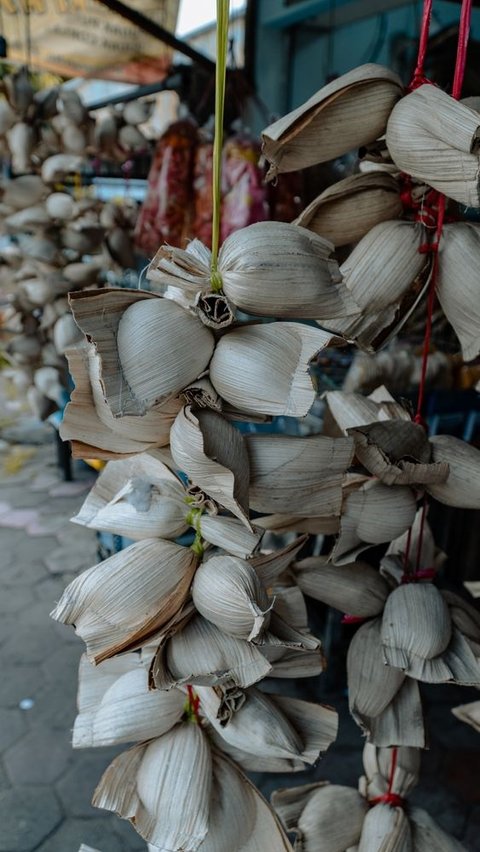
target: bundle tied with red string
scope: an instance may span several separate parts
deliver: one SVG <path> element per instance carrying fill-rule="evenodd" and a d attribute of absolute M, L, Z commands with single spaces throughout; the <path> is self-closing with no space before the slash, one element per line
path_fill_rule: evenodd
<path fill-rule="evenodd" d="M 342 852 L 353 849 L 363 852 L 379 852 L 386 849 L 407 849 L 416 852 L 431 852 L 435 849 L 444 852 L 462 852 L 463 846 L 439 827 L 423 809 L 408 806 L 408 795 L 417 785 L 419 778 L 419 754 L 415 748 L 377 748 L 367 744 L 363 752 L 364 775 L 359 779 L 358 789 L 328 783 L 324 781 L 278 791 L 273 794 L 272 800 L 286 829 L 296 834 L 295 849 L 313 852 Z"/>

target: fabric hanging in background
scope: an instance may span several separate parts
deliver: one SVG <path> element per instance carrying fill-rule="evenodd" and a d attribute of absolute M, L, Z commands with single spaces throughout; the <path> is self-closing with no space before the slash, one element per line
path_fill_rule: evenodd
<path fill-rule="evenodd" d="M 171 64 L 172 52 L 170 48 L 94 0 L 28 0 L 30 43 L 27 50 L 25 39 L 25 22 L 26 0 L 1 0 L 2 18 L 2 34 L 7 40 L 9 62 L 29 63 L 36 70 L 48 71 L 65 76 L 92 76 L 124 82 L 141 83 L 157 81 L 165 76 Z M 179 0 L 130 0 L 131 6 L 171 32 L 175 32 Z"/>
<path fill-rule="evenodd" d="M 199 130 L 192 120 L 186 119 L 172 123 L 158 142 L 149 173 L 147 194 L 139 215 L 135 232 L 135 243 L 145 256 L 151 258 L 163 242 L 175 247 L 185 248 L 189 240 L 196 238 L 211 249 L 212 237 L 212 182 L 213 142 L 207 131 Z M 269 219 L 279 221 L 292 221 L 298 214 L 302 204 L 303 177 L 297 173 L 283 175 L 275 186 L 265 184 L 265 169 L 260 163 L 260 142 L 245 133 L 241 133 L 228 137 L 223 148 L 221 241 L 238 229 Z"/>
<path fill-rule="evenodd" d="M 160 245 L 165 242 L 172 246 L 184 246 L 191 233 L 193 174 L 194 160 L 197 142 L 197 127 L 191 120 L 182 120 L 172 124 L 158 141 L 149 174 L 147 194 L 138 218 L 135 233 L 135 244 L 148 257 L 153 257 Z"/>

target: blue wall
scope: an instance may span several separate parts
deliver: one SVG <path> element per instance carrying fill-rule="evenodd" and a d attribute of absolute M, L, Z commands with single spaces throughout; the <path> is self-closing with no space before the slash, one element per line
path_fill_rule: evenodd
<path fill-rule="evenodd" d="M 399 5 L 393 0 L 361 0 L 305 0 L 288 6 L 283 0 L 257 0 L 257 19 L 255 57 L 256 82 L 260 97 L 271 113 L 281 115 L 301 104 L 324 84 L 328 74 L 341 74 L 360 64 L 373 61 L 391 66 L 393 44 L 400 38 L 415 38 L 418 33 L 422 2 Z M 435 0 L 431 29 L 431 36 L 449 24 L 458 22 L 460 7 L 457 3 Z M 385 11 L 335 26 L 330 36 L 323 30 L 328 21 L 346 19 L 350 15 L 362 15 L 362 10 L 377 7 Z M 480 40 L 480 8 L 473 10 L 472 35 Z"/>

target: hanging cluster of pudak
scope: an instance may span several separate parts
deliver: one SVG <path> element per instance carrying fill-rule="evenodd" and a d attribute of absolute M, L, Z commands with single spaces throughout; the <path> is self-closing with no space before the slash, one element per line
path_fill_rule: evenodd
<path fill-rule="evenodd" d="M 225 240 L 212 273 L 209 251 L 196 240 L 184 250 L 161 246 L 148 273 L 158 292 L 114 291 L 72 294 L 71 306 L 86 343 L 70 354 L 76 389 L 64 419 L 63 436 L 72 440 L 75 453 L 111 459 L 75 520 L 90 527 L 128 535 L 135 543 L 72 581 L 52 615 L 74 626 L 88 647 L 80 672 L 79 710 L 73 741 L 77 746 L 138 742 L 114 761 L 97 787 L 94 803 L 128 818 L 154 849 L 246 852 L 291 849 L 280 825 L 240 770 L 295 771 L 313 763 L 335 738 L 336 714 L 327 707 L 263 693 L 258 683 L 268 676 L 295 677 L 317 674 L 323 666 L 319 643 L 308 630 L 303 591 L 366 621 L 356 635 L 349 656 L 351 711 L 373 744 L 422 747 L 426 743 L 417 681 L 480 682 L 478 621 L 460 599 L 439 591 L 429 582 L 437 556 L 418 504 L 426 492 L 450 505 L 479 507 L 479 452 L 449 436 L 429 439 L 382 387 L 369 398 L 330 393 L 327 400 L 330 434 L 305 438 L 264 434 L 241 435 L 231 420 L 264 420 L 273 415 L 305 416 L 316 397 L 307 367 L 314 355 L 345 338 L 368 348 L 398 326 L 410 309 L 415 281 L 428 278 L 428 256 L 419 250 L 425 239 L 421 222 L 389 218 L 398 208 L 398 184 L 382 180 L 377 188 L 361 175 L 362 184 L 322 199 L 339 216 L 373 192 L 378 208 L 346 263 L 339 269 L 330 242 L 299 224 L 260 223 L 241 230 Z M 292 115 L 265 131 L 265 152 L 277 173 L 337 156 L 356 145 L 368 145 L 382 136 L 403 92 L 399 80 L 387 69 L 368 65 L 338 79 Z M 261 529 L 335 534 L 335 545 L 326 559 L 296 560 L 304 538 L 274 553 L 261 553 Z M 354 836 L 310 848 L 341 852 L 366 835 L 360 849 L 371 852 L 378 827 L 359 797 Z M 432 830 L 427 817 L 409 821 L 386 801 L 377 813 L 388 831 L 399 830 L 425 838 Z M 373 544 L 390 544 L 380 572 L 355 558 Z M 275 322 L 238 322 L 235 309 Z M 194 539 L 190 548 L 177 541 L 189 529 Z M 343 832 L 343 809 L 334 832 Z M 261 513 L 252 524 L 249 510 Z M 317 320 L 318 328 L 299 319 Z"/>
<path fill-rule="evenodd" d="M 135 268 L 131 236 L 137 217 L 137 203 L 132 199 L 125 199 L 122 204 L 101 201 L 79 190 L 81 170 L 97 151 L 94 131 L 95 123 L 76 91 L 56 87 L 35 93 L 26 68 L 2 78 L 8 99 L 0 100 L 0 149 L 11 164 L 12 178 L 2 178 L 0 189 L 0 233 L 15 240 L 4 240 L 0 253 L 3 262 L 2 287 L 8 294 L 8 306 L 2 313 L 2 323 L 8 343 L 6 347 L 10 381 L 25 393 L 35 416 L 45 420 L 57 407 L 64 407 L 68 387 L 65 350 L 81 340 L 81 334 L 70 313 L 67 297 L 69 291 L 90 290 L 104 281 L 107 270 Z M 129 151 L 123 150 L 123 160 Z"/>
<path fill-rule="evenodd" d="M 323 782 L 282 790 L 273 794 L 273 802 L 287 830 L 296 833 L 295 852 L 383 852 L 387 850 L 403 850 L 411 852 L 464 852 L 464 847 L 441 829 L 422 808 L 407 806 L 406 798 L 418 783 L 420 765 L 419 754 L 416 749 L 406 747 L 395 749 L 379 748 L 366 743 L 363 754 L 364 775 L 359 780 L 358 789 Z"/>

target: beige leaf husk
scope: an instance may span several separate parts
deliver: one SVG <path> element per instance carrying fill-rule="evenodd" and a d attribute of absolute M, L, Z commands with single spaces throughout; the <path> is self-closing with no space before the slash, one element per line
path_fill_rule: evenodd
<path fill-rule="evenodd" d="M 146 452 L 132 458 L 109 462 L 99 476 L 77 515 L 70 519 L 75 523 L 97 530 L 101 530 L 136 540 L 155 537 L 175 539 L 187 530 L 188 525 L 184 519 L 189 509 L 185 502 L 185 490 L 167 467 Z"/>
<path fill-rule="evenodd" d="M 84 333 L 92 340 L 101 359 L 101 379 L 105 397 L 113 414 L 117 416 L 144 414 L 157 403 L 177 393 L 197 378 L 207 365 L 213 351 L 214 341 L 212 334 L 197 318 L 170 300 L 160 298 L 154 294 L 136 290 L 104 290 L 92 295 L 88 291 L 71 294 L 70 303 L 75 320 Z"/>
<path fill-rule="evenodd" d="M 351 846 L 359 842 L 363 823 L 368 807 L 366 800 L 355 790 L 348 787 L 321 782 L 313 784 L 273 792 L 272 802 L 287 829 L 297 834 L 297 848 L 306 852 L 343 852 Z"/>
<path fill-rule="evenodd" d="M 359 242 L 340 268 L 344 284 L 358 308 L 357 316 L 341 317 L 325 324 L 333 331 L 356 343 L 362 350 L 375 351 L 384 341 L 383 329 L 391 330 L 392 326 L 398 327 L 412 309 L 412 301 L 415 305 L 420 291 L 413 284 L 429 263 L 428 254 L 418 251 L 424 238 L 421 226 L 413 222 L 394 220 L 380 223 L 372 228 Z M 421 293 L 426 288 L 424 281 Z"/>
<path fill-rule="evenodd" d="M 292 852 L 292 848 L 276 815 L 255 787 L 243 774 L 236 765 L 220 752 L 214 750 L 212 754 L 213 768 L 213 775 L 208 834 L 200 847 L 203 852 L 250 852 Z"/>
<path fill-rule="evenodd" d="M 302 536 L 296 538 L 287 545 L 280 549 L 266 553 L 255 554 L 250 560 L 250 564 L 254 567 L 259 578 L 266 587 L 274 586 L 279 580 L 281 576 L 291 564 L 307 540 L 307 536 Z M 302 610 L 300 621 L 295 622 L 302 629 L 307 629 L 307 622 L 306 611 Z M 293 587 L 290 589 L 282 589 L 282 593 L 297 593 L 296 589 Z M 303 601 L 301 594 L 299 598 Z"/>
<path fill-rule="evenodd" d="M 242 687 L 247 687 L 268 675 L 272 667 L 255 645 L 221 631 L 210 622 L 197 613 L 180 631 L 162 638 L 152 665 L 151 676 L 157 688 L 163 690 L 186 683 L 210 686 L 232 682 Z"/>
<path fill-rule="evenodd" d="M 178 415 L 171 429 L 170 436 L 172 457 L 179 469 L 184 471 L 191 481 L 242 521 L 251 529 L 248 519 L 248 492 L 249 478 L 248 455 L 242 435 L 217 412 L 209 409 L 194 410 L 186 405 Z"/>
<path fill-rule="evenodd" d="M 422 809 L 415 807 L 409 807 L 409 818 L 414 847 L 414 852 L 440 852 L 466 852 L 465 848 L 458 840 L 444 832 L 437 823 L 435 823 L 428 813 Z"/>
<path fill-rule="evenodd" d="M 407 421 L 411 419 L 409 413 L 395 400 L 384 386 L 380 386 L 373 393 L 366 397 L 356 393 L 348 393 L 341 391 L 329 391 L 325 393 L 324 397 L 331 416 L 340 433 L 347 435 L 349 429 L 356 428 L 376 422 L 381 422 L 393 419 L 399 419 Z"/>
<path fill-rule="evenodd" d="M 378 615 L 383 609 L 385 601 L 389 593 L 389 586 L 376 569 L 365 563 L 333 565 L 324 556 L 307 558 L 294 564 L 293 568 L 295 579 L 303 593 L 339 610 L 360 617 L 368 617 Z"/>
<path fill-rule="evenodd" d="M 260 527 L 252 524 L 252 532 L 240 520 L 220 515 L 211 515 L 203 513 L 199 523 L 202 537 L 211 544 L 219 547 L 231 554 L 244 559 L 251 556 L 259 545 L 265 531 Z"/>
<path fill-rule="evenodd" d="M 377 618 L 361 626 L 355 634 L 350 644 L 347 657 L 347 672 L 349 688 L 349 708 L 354 719 L 367 736 L 369 741 L 379 746 L 401 745 L 422 748 L 426 746 L 426 739 L 421 702 L 417 682 L 407 679 L 402 671 L 385 665 L 381 643 L 381 619 Z"/>
<path fill-rule="evenodd" d="M 382 622 L 381 640 L 387 664 L 409 672 L 410 656 L 418 656 L 424 659 L 431 659 L 441 654 L 448 647 L 452 634 L 451 620 L 447 606 L 439 590 L 430 583 L 414 583 L 400 586 L 391 593 L 386 602 Z"/>
<path fill-rule="evenodd" d="M 388 542 L 396 538 L 407 530 L 413 522 L 416 514 L 416 502 L 413 492 L 406 486 L 398 486 L 391 488 L 375 480 L 370 480 L 345 496 L 341 518 L 340 531 L 337 541 L 331 554 L 332 561 L 341 564 L 354 561 L 355 557 L 370 545 Z"/>
<path fill-rule="evenodd" d="M 436 86 L 424 85 L 400 100 L 393 110 L 387 125 L 386 138 L 388 148 L 393 159 L 399 169 L 426 183 L 447 196 L 468 207 L 480 207 L 478 174 L 479 170 L 478 145 L 480 120 L 478 113 L 456 100 Z"/>
<path fill-rule="evenodd" d="M 79 852 L 100 852 L 100 850 L 94 848 L 86 845 L 82 843 L 78 851 Z"/>
<path fill-rule="evenodd" d="M 408 819 L 403 809 L 399 807 L 393 807 L 388 804 L 379 803 L 369 810 L 364 821 L 359 845 L 358 852 L 414 852 L 412 837 Z"/>
<path fill-rule="evenodd" d="M 404 798 L 415 788 L 419 781 L 420 769 L 420 754 L 418 748 L 400 747 L 396 750 L 394 773 L 391 777 L 392 763 L 392 748 L 378 748 L 366 742 L 363 751 L 362 759 L 366 778 L 362 778 L 361 791 L 369 800 L 383 795 L 390 791 Z"/>
<path fill-rule="evenodd" d="M 150 637 L 161 632 L 176 615 L 185 601 L 198 560 L 191 550 L 170 542 L 157 539 L 146 539 L 132 545 L 79 575 L 66 589 L 52 614 L 52 618 L 67 624 L 74 624 L 76 631 L 86 642 L 88 658 L 97 663 L 123 650 L 130 650 L 144 643 Z"/>
<path fill-rule="evenodd" d="M 380 65 L 366 64 L 347 72 L 326 85 L 302 105 L 266 128 L 262 133 L 264 154 L 271 165 L 266 179 L 273 179 L 278 173 L 293 171 L 335 158 L 376 139 L 383 134 L 391 109 L 402 93 L 402 82 L 392 71 Z"/>
<path fill-rule="evenodd" d="M 214 690 L 207 687 L 198 687 L 202 710 L 216 733 L 216 742 L 225 741 L 227 754 L 230 747 L 242 754 L 241 765 L 250 770 L 257 760 L 256 770 L 273 771 L 300 771 L 305 768 L 305 763 L 313 765 L 335 739 L 338 726 L 338 714 L 329 707 L 300 700 L 276 695 L 267 695 L 252 686 L 245 691 L 246 700 L 223 726 L 216 717 L 222 701 Z"/>
<path fill-rule="evenodd" d="M 445 463 L 431 462 L 432 450 L 423 427 L 412 422 L 397 420 L 398 421 L 380 422 L 347 430 L 355 442 L 355 453 L 358 459 L 369 472 L 376 476 L 386 485 L 435 484 L 445 482 L 449 473 L 449 466 Z"/>
<path fill-rule="evenodd" d="M 113 761 L 104 774 L 95 792 L 93 802 L 94 806 L 115 812 L 120 816 L 130 819 L 136 830 L 144 839 L 163 850 L 182 850 L 186 852 L 196 852 L 207 834 L 212 773 L 210 748 L 204 733 L 197 724 L 180 724 L 161 737 L 122 754 Z"/>
<path fill-rule="evenodd" d="M 417 553 L 419 556 L 419 565 L 422 567 L 433 567 L 440 558 L 436 553 L 436 547 L 431 528 L 424 516 L 424 511 L 421 507 L 417 512 L 413 523 L 410 529 L 391 542 L 387 550 L 387 556 L 395 556 L 400 558 L 402 566 L 402 574 L 407 566 L 413 574 L 416 569 Z M 408 548 L 408 562 L 405 567 L 405 561 L 407 546 Z M 401 577 L 397 577 L 397 582 L 400 582 Z"/>
<path fill-rule="evenodd" d="M 297 515 L 340 516 L 343 476 L 352 461 L 354 445 L 350 439 L 333 439 L 322 436 L 314 436 L 306 438 L 272 435 L 257 434 L 245 437 L 250 463 L 250 507 L 257 511 L 271 513 L 289 513 L 294 506 Z"/>
<path fill-rule="evenodd" d="M 476 448 L 453 436 L 447 435 L 436 435 L 429 440 L 432 445 L 434 462 L 448 463 L 450 470 L 449 475 L 446 481 L 441 484 L 428 485 L 427 489 L 430 494 L 441 503 L 458 508 L 480 509 L 480 451 Z"/>
<path fill-rule="evenodd" d="M 470 604 L 458 595 L 448 590 L 441 590 L 442 596 L 447 604 L 453 624 L 458 628 L 467 641 L 476 657 L 480 657 L 480 613 L 477 608 Z"/>
<path fill-rule="evenodd" d="M 200 613 L 220 629 L 239 638 L 251 640 L 258 639 L 264 631 L 268 629 L 273 601 L 268 594 L 251 564 L 234 556 L 220 555 L 211 558 L 198 567 L 192 586 L 192 595 L 195 605 Z"/>
<path fill-rule="evenodd" d="M 308 371 L 308 364 L 318 352 L 328 347 L 335 338 L 328 333 L 300 323 L 277 322 L 242 327 L 224 335 L 217 344 L 210 366 L 210 378 L 217 392 L 234 407 L 244 412 L 301 417 L 308 413 L 315 399 L 315 390 Z"/>
<path fill-rule="evenodd" d="M 332 535 L 338 532 L 340 522 L 339 518 L 330 516 L 326 517 L 304 517 L 291 514 L 277 514 L 255 518 L 255 522 L 258 526 L 271 531 L 279 533 L 293 532 L 306 533 L 315 535 L 319 534 Z"/>
<path fill-rule="evenodd" d="M 154 408 L 143 417 L 138 416 L 115 418 L 104 398 L 99 376 L 100 372 L 99 360 L 92 346 L 78 346 L 66 352 L 70 371 L 75 384 L 60 427 L 60 434 L 63 440 L 71 440 L 73 457 L 88 458 L 113 459 L 140 453 L 152 447 L 163 446 L 169 443 L 170 428 L 181 406 L 181 400 L 173 399 Z"/>
<path fill-rule="evenodd" d="M 15 209 L 22 209 L 38 203 L 45 199 L 49 193 L 49 189 L 38 175 L 25 174 L 7 181 L 2 188 L 2 202 L 6 205 Z"/>
<path fill-rule="evenodd" d="M 178 689 L 170 692 L 148 691 L 148 673 L 137 654 L 129 654 L 119 658 L 125 665 L 125 671 L 119 671 L 118 659 L 108 660 L 95 667 L 88 660 L 85 655 L 81 657 L 79 673 L 78 714 L 75 720 L 73 732 L 73 748 L 104 746 L 128 742 L 141 741 L 161 736 L 180 721 L 184 713 L 185 696 Z"/>
<path fill-rule="evenodd" d="M 464 585 L 473 597 L 476 598 L 480 597 L 480 581 L 465 581 Z"/>
<path fill-rule="evenodd" d="M 219 255 L 219 270 L 223 283 L 223 289 L 227 298 L 243 311 L 258 316 L 286 318 L 327 319 L 355 312 L 356 306 L 343 286 L 337 261 L 332 257 L 333 245 L 325 239 L 295 224 L 266 221 L 249 226 L 230 235 L 224 242 Z"/>
<path fill-rule="evenodd" d="M 390 595 L 385 606 L 382 625 L 382 645 L 385 658 L 388 664 L 404 670 L 409 676 L 425 682 L 453 682 L 467 684 L 480 684 L 480 664 L 460 630 L 453 624 L 449 609 L 442 594 L 431 583 L 400 586 Z"/>
<path fill-rule="evenodd" d="M 393 176 L 379 172 L 352 175 L 330 186 L 308 205 L 295 221 L 296 224 L 305 228 L 332 242 L 336 246 L 341 246 L 356 242 L 366 235 L 371 229 L 381 222 L 401 217 L 402 211 L 398 182 Z"/>
<path fill-rule="evenodd" d="M 480 734 L 480 700 L 455 707 L 451 710 L 457 718 L 473 727 Z"/>
<path fill-rule="evenodd" d="M 62 182 L 70 174 L 74 174 L 80 171 L 83 162 L 82 157 L 70 154 L 55 154 L 44 161 L 41 168 L 41 175 L 42 181 L 46 184 Z"/>
<path fill-rule="evenodd" d="M 477 274 L 480 258 L 480 227 L 468 221 L 445 225 L 439 248 L 439 260 L 436 284 L 436 292 L 444 313 L 454 329 L 460 341 L 464 360 L 469 361 L 480 355 L 480 310 L 478 296 L 478 279 Z"/>
<path fill-rule="evenodd" d="M 218 259 L 218 271 L 226 298 L 243 311 L 259 316 L 286 318 L 327 318 L 355 313 L 356 307 L 342 284 L 337 261 L 331 256 L 333 247 L 330 242 L 295 224 L 267 221 L 248 226 L 233 233 L 223 243 Z M 160 291 L 183 306 L 196 305 L 203 295 L 208 294 L 211 286 L 211 252 L 196 239 L 185 250 L 162 245 L 149 267 L 148 277 Z M 298 285 L 292 289 L 291 282 L 294 278 Z"/>

